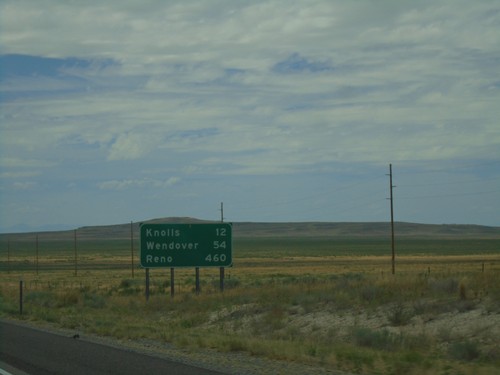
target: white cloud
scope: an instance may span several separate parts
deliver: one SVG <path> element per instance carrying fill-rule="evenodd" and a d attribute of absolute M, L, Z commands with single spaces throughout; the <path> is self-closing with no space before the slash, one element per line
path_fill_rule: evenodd
<path fill-rule="evenodd" d="M 108 156 L 108 160 L 126 160 L 137 159 L 151 152 L 157 146 L 161 139 L 155 139 L 153 135 L 148 134 L 148 129 L 146 128 L 139 133 L 127 133 L 118 135 L 118 137 L 111 145 Z"/>
<path fill-rule="evenodd" d="M 35 171 L 31 170 L 33 171 L 22 171 L 4 172 L 0 173 L 0 179 L 10 179 L 25 178 L 38 176 L 42 173 L 39 171 Z"/>
<path fill-rule="evenodd" d="M 220 1 L 110 1 L 62 2 L 53 0 L 7 1 L 0 3 L 0 41 L 3 53 L 19 53 L 42 57 L 75 58 L 74 65 L 52 66 L 44 73 L 42 60 L 35 74 L 0 76 L 0 154 L 1 178 L 27 178 L 39 182 L 33 189 L 52 184 L 43 179 L 60 179 L 64 187 L 98 186 L 102 190 L 120 190 L 177 188 L 180 178 L 201 178 L 215 175 L 223 179 L 264 176 L 272 178 L 323 172 L 327 166 L 348 163 L 384 166 L 390 161 L 406 165 L 464 159 L 498 161 L 500 138 L 498 127 L 500 93 L 498 75 L 500 12 L 497 4 L 489 1 L 349 2 L 324 0 Z M 193 183 L 185 194 L 199 197 L 219 194 L 207 188 L 208 195 Z M 161 181 L 151 170 L 176 178 Z"/>
<path fill-rule="evenodd" d="M 17 190 L 31 190 L 37 186 L 37 183 L 35 182 L 16 182 L 12 184 L 13 188 Z"/>
<path fill-rule="evenodd" d="M 103 190 L 120 190 L 140 188 L 146 188 L 165 189 L 171 187 L 176 184 L 180 181 L 180 177 L 170 177 L 165 180 L 158 180 L 149 178 L 137 179 L 114 180 L 106 181 L 98 184 L 98 187 Z"/>
<path fill-rule="evenodd" d="M 12 158 L 8 157 L 2 157 L 0 160 L 0 166 L 5 169 L 10 168 L 45 168 L 50 167 L 55 165 L 55 163 L 48 161 L 37 159 L 25 159 L 16 157 Z M 18 172 L 9 172 L 9 176 L 32 175 L 36 174 L 40 172 L 38 172 L 16 171 Z"/>

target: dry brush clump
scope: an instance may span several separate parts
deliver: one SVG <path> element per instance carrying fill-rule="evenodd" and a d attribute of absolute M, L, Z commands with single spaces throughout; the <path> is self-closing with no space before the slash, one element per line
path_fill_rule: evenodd
<path fill-rule="evenodd" d="M 259 268 L 254 275 L 251 268 L 240 271 L 232 270 L 232 285 L 220 294 L 217 281 L 213 278 L 202 283 L 202 294 L 192 293 L 193 276 L 187 272 L 176 279 L 176 295 L 170 298 L 168 279 L 163 276 L 152 280 L 152 294 L 147 302 L 144 295 L 144 279 L 131 278 L 121 273 L 108 272 L 98 284 L 86 281 L 99 279 L 95 274 L 80 277 L 77 284 L 66 283 L 69 287 L 42 287 L 49 284 L 43 280 L 25 294 L 25 319 L 47 321 L 65 327 L 99 335 L 131 340 L 145 339 L 171 343 L 188 348 L 209 348 L 224 352 L 244 351 L 256 355 L 302 362 L 359 373 L 436 373 L 436 368 L 463 373 L 479 373 L 500 366 L 495 333 L 499 312 L 500 279 L 498 272 L 476 273 L 460 270 L 456 273 L 433 271 L 432 277 L 425 273 L 407 272 L 394 275 L 378 272 L 315 273 L 310 269 L 301 274 L 284 264 L 280 271 L 266 274 Z M 15 308 L 16 291 L 14 283 L 12 288 L 0 289 L 0 314 L 13 317 L 17 312 Z"/>

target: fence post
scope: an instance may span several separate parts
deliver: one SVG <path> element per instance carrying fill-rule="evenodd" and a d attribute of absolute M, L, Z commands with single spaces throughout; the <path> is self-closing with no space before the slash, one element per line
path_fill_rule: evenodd
<path fill-rule="evenodd" d="M 170 280 L 171 298 L 173 298 L 175 293 L 175 286 L 174 284 L 175 280 L 174 273 L 174 268 L 170 268 L 171 276 Z"/>
<path fill-rule="evenodd" d="M 149 299 L 150 293 L 150 283 L 149 272 L 149 268 L 146 268 L 145 271 L 145 277 L 146 289 L 145 293 L 146 297 L 146 301 L 150 300 Z"/>
<path fill-rule="evenodd" d="M 224 283 L 225 275 L 225 271 L 224 267 L 220 267 L 220 291 L 223 292 L 224 292 Z"/>
<path fill-rule="evenodd" d="M 200 278 L 199 267 L 196 267 L 195 270 L 195 279 L 196 277 L 195 284 L 195 290 L 197 295 L 200 294 Z"/>
<path fill-rule="evenodd" d="M 19 296 L 20 300 L 19 304 L 20 303 L 19 307 L 20 315 L 23 315 L 23 282 L 24 281 L 20 280 L 20 289 Z"/>

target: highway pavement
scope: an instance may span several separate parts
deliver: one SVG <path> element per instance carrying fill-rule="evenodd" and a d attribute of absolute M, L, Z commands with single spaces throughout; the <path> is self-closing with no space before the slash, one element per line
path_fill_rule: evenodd
<path fill-rule="evenodd" d="M 107 374 L 133 375 L 144 374 L 151 375 L 156 374 L 179 375 L 218 375 L 222 373 L 159 358 L 140 353 L 130 350 L 113 347 L 88 341 L 80 337 L 66 336 L 28 327 L 10 322 L 0 320 L 0 367 L 2 362 L 6 363 L 9 367 L 31 375 L 67 374 L 76 375 Z M 15 372 L 0 368 L 0 373 L 14 374 Z"/>

